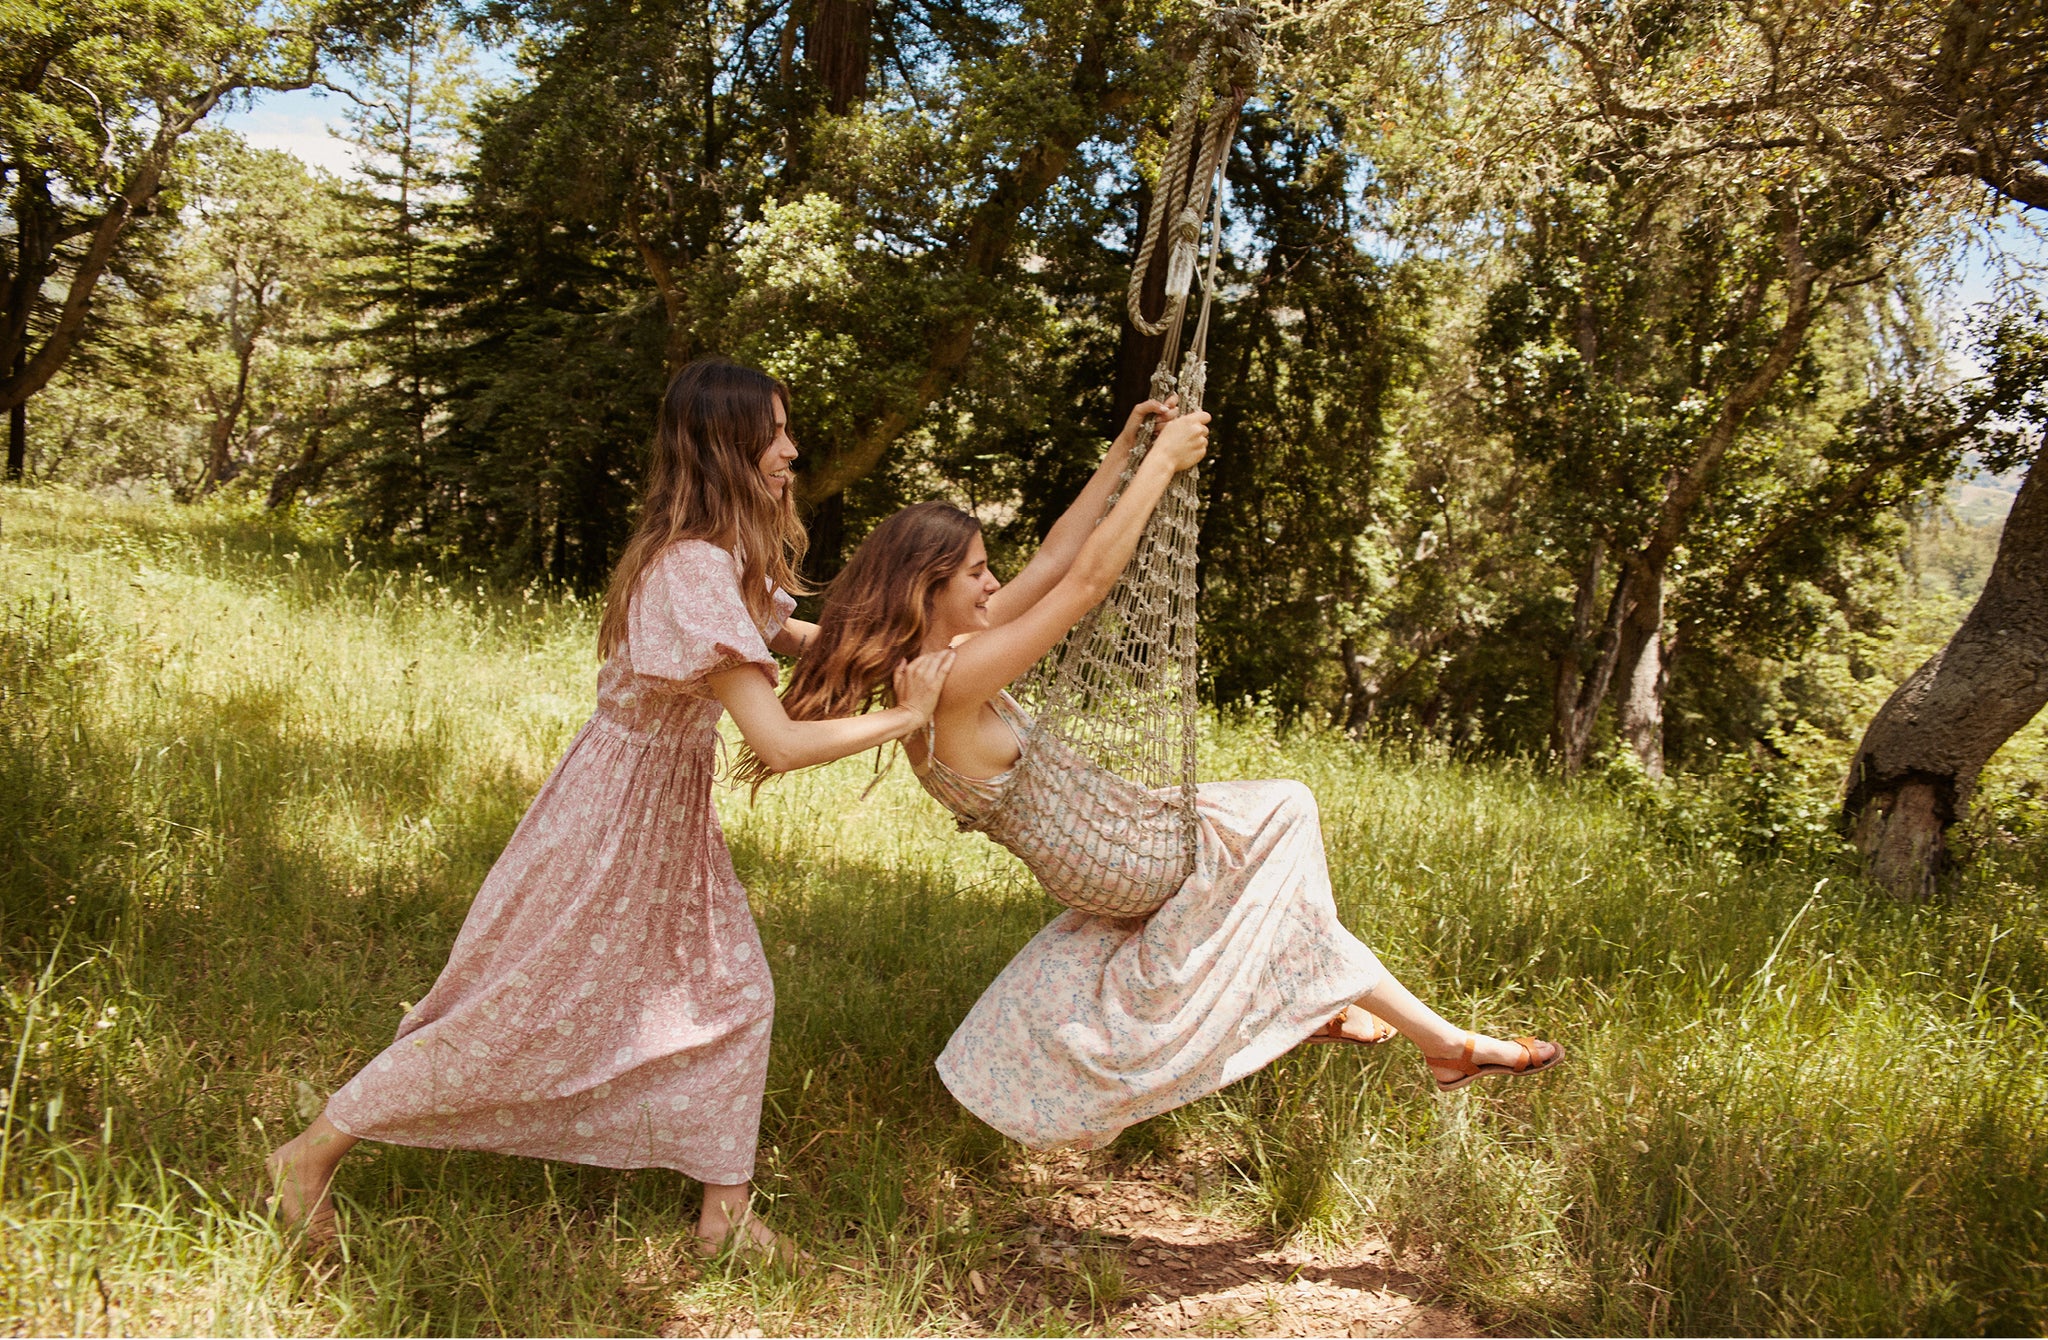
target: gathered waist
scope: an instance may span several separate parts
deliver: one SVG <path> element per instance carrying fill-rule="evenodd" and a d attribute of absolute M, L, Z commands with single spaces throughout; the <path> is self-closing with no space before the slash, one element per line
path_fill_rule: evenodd
<path fill-rule="evenodd" d="M 663 722 L 650 726 L 637 726 L 620 720 L 600 707 L 586 721 L 579 734 L 592 733 L 641 749 L 665 749 L 684 753 L 701 751 L 714 762 L 721 742 L 715 721 L 681 723 Z"/>

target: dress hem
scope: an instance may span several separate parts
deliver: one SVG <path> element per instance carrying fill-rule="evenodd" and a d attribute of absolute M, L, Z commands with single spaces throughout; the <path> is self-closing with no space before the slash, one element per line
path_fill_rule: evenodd
<path fill-rule="evenodd" d="M 584 1167 L 596 1167 L 626 1171 L 654 1169 L 673 1171 L 700 1183 L 725 1186 L 739 1185 L 751 1182 L 754 1168 L 749 1167 L 741 1176 L 727 1178 L 722 1172 L 717 1176 L 708 1176 L 678 1162 L 646 1162 L 624 1163 L 600 1158 L 580 1159 L 547 1153 L 534 1153 L 512 1148 L 488 1147 L 472 1143 L 362 1134 L 335 1117 L 331 1109 L 323 1113 L 331 1124 L 353 1139 L 415 1148 L 495 1154 L 537 1159 Z"/>
<path fill-rule="evenodd" d="M 1284 1045 L 1261 1057 L 1264 1046 L 1249 1047 L 1238 1053 L 1239 1057 L 1257 1057 L 1235 1073 L 1227 1073 L 1215 1087 L 1189 1098 L 1184 1098 L 1108 1132 L 1084 1132 L 1064 1139 L 1043 1143 L 1012 1130 L 979 1109 L 976 1103 L 969 1101 L 956 1086 L 943 1055 L 933 1064 L 942 1082 L 958 1103 L 972 1115 L 1004 1136 L 1038 1152 L 1072 1149 L 1091 1150 L 1105 1147 L 1133 1125 L 1211 1095 L 1249 1076 L 1305 1043 L 1322 1025 L 1328 1016 L 1320 1016 L 1306 1024 L 1298 1035 Z M 1375 964 L 1378 970 L 1371 978 L 1369 984 L 1330 1006 L 1332 1012 L 1341 1006 L 1355 1003 L 1375 990 L 1389 977 L 1383 966 Z"/>

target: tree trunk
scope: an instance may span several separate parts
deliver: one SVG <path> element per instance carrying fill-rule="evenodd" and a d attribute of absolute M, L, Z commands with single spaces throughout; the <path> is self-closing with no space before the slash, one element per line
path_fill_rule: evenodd
<path fill-rule="evenodd" d="M 1590 643 L 1591 619 L 1606 549 L 1604 539 L 1593 540 L 1575 598 L 1573 637 L 1559 665 L 1552 726 L 1553 748 L 1567 773 L 1580 771 L 1590 753 L 1594 726 L 1620 660 L 1624 630 L 1635 604 L 1635 569 L 1625 564 L 1617 575 L 1597 646 Z"/>
<path fill-rule="evenodd" d="M 1867 728 L 1847 775 L 1841 822 L 1865 857 L 1867 872 L 1899 898 L 1929 898 L 1947 858 L 1947 828 L 1964 817 L 1981 770 L 1998 748 L 2048 704 L 2048 465 L 2048 447 L 2034 461 L 2007 518 L 1994 564 L 1978 600 L 1953 638 L 1890 697 Z"/>
<path fill-rule="evenodd" d="M 1620 660 L 1621 692 L 1617 727 L 1634 750 L 1646 776 L 1658 781 L 1664 778 L 1662 699 L 1669 678 L 1662 637 L 1665 592 L 1664 573 L 1646 569 L 1641 580 L 1638 598 L 1624 625 Z"/>
<path fill-rule="evenodd" d="M 1620 569 L 1597 652 L 1587 661 L 1590 595 L 1596 584 L 1601 552 L 1594 548 L 1579 583 L 1572 641 L 1560 661 L 1553 711 L 1553 746 L 1568 773 L 1580 769 L 1591 751 L 1593 724 L 1619 667 L 1623 677 L 1622 727 L 1651 776 L 1662 777 L 1661 700 L 1665 676 L 1661 644 L 1665 569 L 1680 545 L 1713 476 L 1751 414 L 1796 359 L 1816 314 L 1813 290 L 1822 273 L 1805 255 L 1800 209 L 1782 205 L 1777 228 L 1785 291 L 1783 321 L 1765 357 L 1725 393 L 1719 412 L 1691 458 L 1667 479 L 1656 523 L 1640 545 L 1619 557 Z M 1759 302 L 1773 280 L 1767 266 L 1751 274 L 1747 292 Z M 1582 324 L 1580 338 L 1584 346 L 1591 337 Z M 1860 237 L 1877 225 L 1873 214 Z"/>
<path fill-rule="evenodd" d="M 228 411 L 223 411 L 210 426 L 208 436 L 208 453 L 199 491 L 201 497 L 210 494 L 230 478 L 229 450 L 234 420 Z"/>
<path fill-rule="evenodd" d="M 1407 665 L 1390 679 L 1368 673 L 1371 668 L 1357 652 L 1355 642 L 1348 637 L 1341 640 L 1340 645 L 1347 682 L 1345 731 L 1354 737 L 1362 735 L 1376 715 L 1377 704 L 1398 692 L 1425 662 L 1443 639 L 1442 630 L 1411 646 L 1412 654 Z"/>
<path fill-rule="evenodd" d="M 294 463 L 277 471 L 266 499 L 266 510 L 274 510 L 291 505 L 308 486 L 320 471 L 321 442 L 319 434 L 309 434 L 300 455 Z"/>
<path fill-rule="evenodd" d="M 1568 759 L 1574 721 L 1574 713 L 1588 649 L 1592 613 L 1605 552 L 1604 538 L 1594 537 L 1590 542 L 1586 562 L 1576 584 L 1572 630 L 1566 646 L 1559 658 L 1553 695 L 1552 752 L 1561 759 Z"/>
<path fill-rule="evenodd" d="M 330 427 L 338 396 L 337 375 L 331 372 L 324 377 L 323 402 L 307 428 L 304 444 L 296 462 L 276 472 L 266 502 L 266 508 L 272 510 L 292 505 L 301 494 L 315 487 L 329 464 L 324 457 L 325 436 Z"/>
<path fill-rule="evenodd" d="M 6 479 L 15 482 L 23 481 L 25 475 L 27 432 L 26 401 L 11 406 L 9 413 L 9 437 L 6 470 Z M 25 367 L 27 354 L 24 350 L 17 353 L 14 370 L 18 375 Z"/>
<path fill-rule="evenodd" d="M 1094 11 L 1094 28 L 1085 36 L 1068 80 L 1068 93 L 1075 102 L 1072 114 L 1061 118 L 1040 142 L 1016 152 L 946 252 L 940 271 L 959 273 L 971 293 L 978 282 L 996 278 L 1008 265 L 1022 216 L 1037 204 L 1068 170 L 1089 126 L 1100 115 L 1127 106 L 1133 95 L 1129 89 L 1109 84 L 1104 46 L 1120 37 L 1114 25 L 1120 10 L 1115 7 Z M 867 475 L 923 414 L 966 370 L 985 311 L 969 301 L 937 315 L 928 326 L 923 370 L 912 387 L 865 424 L 851 442 L 812 451 L 796 479 L 799 501 L 813 507 Z"/>
<path fill-rule="evenodd" d="M 261 315 L 245 339 L 238 341 L 237 352 L 238 365 L 236 383 L 226 405 L 218 411 L 209 432 L 209 453 L 200 492 L 208 495 L 239 473 L 229 456 L 236 425 L 246 404 L 257 329 L 261 328 Z"/>
<path fill-rule="evenodd" d="M 809 505 L 805 519 L 809 540 L 803 575 L 813 585 L 821 588 L 838 574 L 842 565 L 848 530 L 844 492 L 826 496 Z"/>
<path fill-rule="evenodd" d="M 102 214 L 80 218 L 72 228 L 45 232 L 46 251 L 32 266 L 26 252 L 6 295 L 6 311 L 0 314 L 0 339 L 18 351 L 27 349 L 29 308 L 42 300 L 43 287 L 58 270 L 50 258 L 66 236 L 87 238 L 70 260 L 71 273 L 41 346 L 0 381 L 0 404 L 11 410 L 41 390 L 68 359 L 82 335 L 96 287 L 110 265 L 131 222 L 154 204 L 162 177 L 169 168 L 179 143 L 221 100 L 238 89 L 260 87 L 281 90 L 307 87 L 312 81 L 311 73 L 304 82 L 252 82 L 238 75 L 210 87 L 179 108 L 159 102 L 159 116 L 150 147 L 139 155 L 118 192 L 105 200 Z M 36 171 L 37 184 L 47 200 L 47 175 Z"/>
<path fill-rule="evenodd" d="M 1164 334 L 1149 337 L 1131 325 L 1128 319 L 1121 319 L 1112 390 L 1111 423 L 1119 430 L 1130 410 L 1151 396 L 1151 380 L 1164 348 Z M 1143 281 L 1144 309 L 1149 313 L 1160 311 L 1165 302 L 1166 248 L 1161 246 Z M 1141 185 L 1136 197 L 1136 222 L 1133 234 L 1133 257 L 1142 246 L 1153 199 L 1153 191 Z"/>
<path fill-rule="evenodd" d="M 1340 663 L 1346 685 L 1346 691 L 1337 722 L 1347 734 L 1355 738 L 1362 735 L 1370 722 L 1376 705 L 1376 685 L 1367 673 L 1368 667 L 1353 638 L 1347 635 L 1339 638 Z"/>
<path fill-rule="evenodd" d="M 940 315 L 929 327 L 924 371 L 910 391 L 870 422 L 853 442 L 839 448 L 816 450 L 797 478 L 799 501 L 814 505 L 849 486 L 872 470 L 899 438 L 950 387 L 966 367 L 985 311 L 966 303 Z M 1080 137 L 1063 127 L 1059 135 L 1024 152 L 999 179 L 996 188 L 975 212 L 954 250 L 961 272 L 972 279 L 994 277 L 1008 260 L 1021 213 L 1039 201 L 1067 170 Z"/>
<path fill-rule="evenodd" d="M 873 25 L 873 0 L 814 0 L 804 34 L 805 59 L 818 79 L 825 96 L 826 108 L 834 115 L 845 115 L 865 100 L 871 57 Z"/>

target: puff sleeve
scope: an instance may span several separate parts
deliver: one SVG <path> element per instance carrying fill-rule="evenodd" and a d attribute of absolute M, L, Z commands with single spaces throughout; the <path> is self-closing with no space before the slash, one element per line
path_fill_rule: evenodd
<path fill-rule="evenodd" d="M 663 681 L 670 691 L 708 692 L 703 682 L 709 675 L 743 664 L 757 665 L 773 685 L 779 672 L 763 634 L 748 611 L 739 591 L 737 564 L 730 553 L 705 541 L 685 540 L 672 545 L 651 565 L 632 601 L 628 616 L 627 645 L 634 672 Z M 772 637 L 794 608 L 794 601 L 780 590 L 773 594 L 776 613 L 767 636 Z"/>

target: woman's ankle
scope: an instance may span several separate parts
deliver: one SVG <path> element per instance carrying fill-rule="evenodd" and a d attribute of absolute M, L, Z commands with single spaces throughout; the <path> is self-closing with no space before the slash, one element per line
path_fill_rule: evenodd
<path fill-rule="evenodd" d="M 735 1228 L 752 1219 L 750 1183 L 731 1185 L 706 1184 L 697 1230 L 699 1237 L 711 1242 L 722 1242 Z"/>

